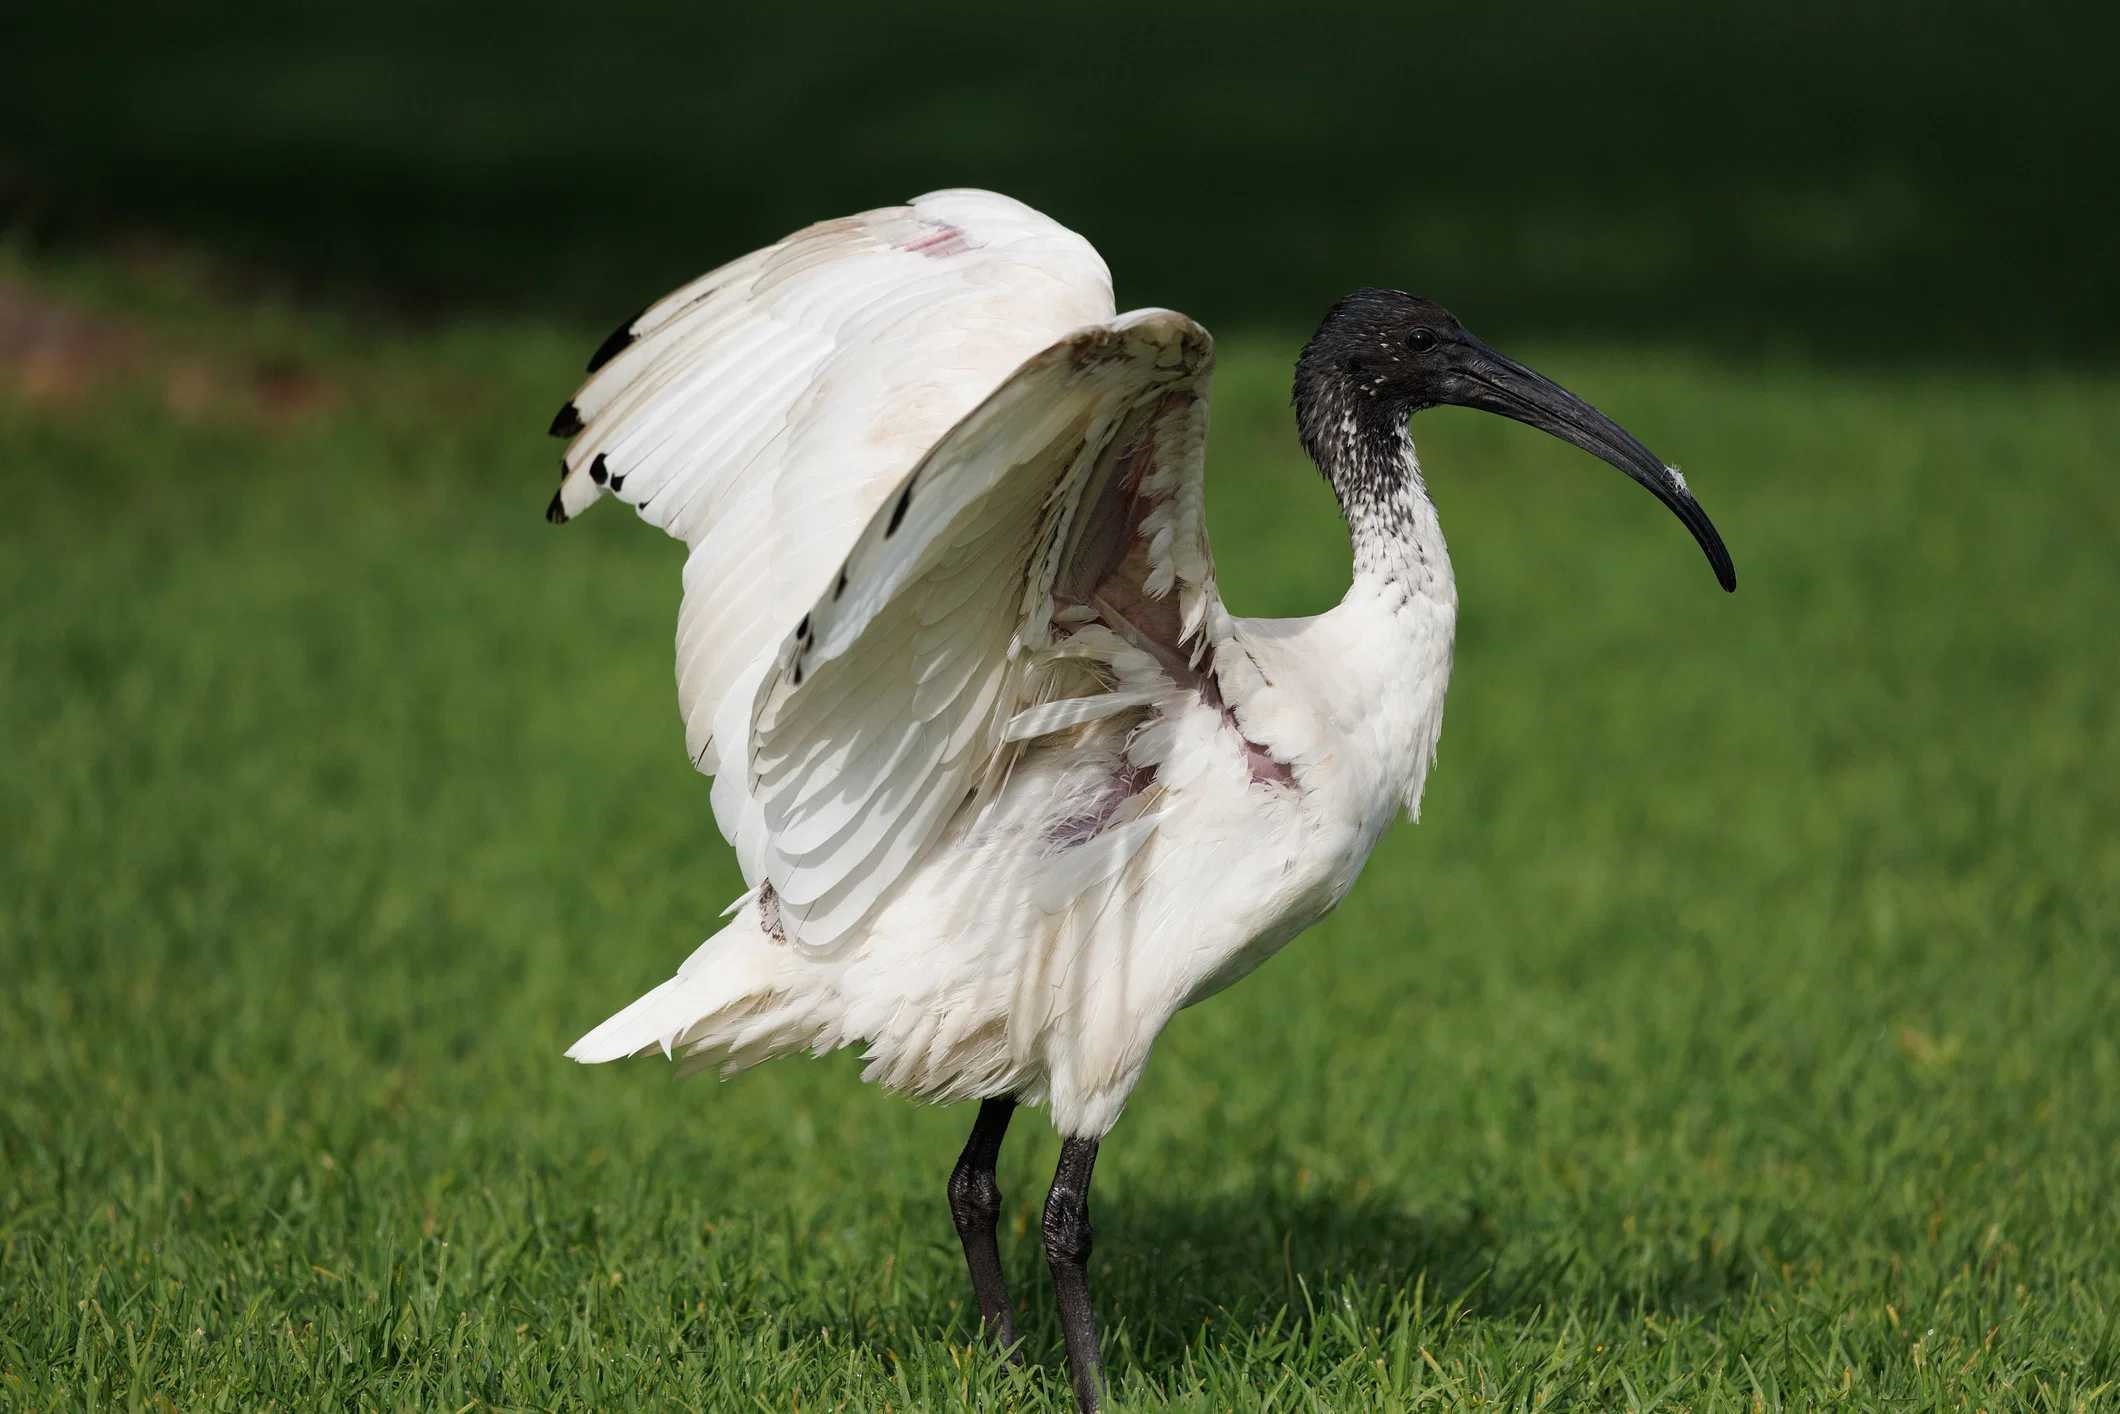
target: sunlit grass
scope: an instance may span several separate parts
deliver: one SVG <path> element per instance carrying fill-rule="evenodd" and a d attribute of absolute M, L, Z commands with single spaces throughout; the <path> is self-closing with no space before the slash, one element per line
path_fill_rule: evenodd
<path fill-rule="evenodd" d="M 1737 555 L 1741 592 L 1726 599 L 1675 522 L 1610 470 L 1498 420 L 1439 413 L 1416 427 L 1455 553 L 1464 601 L 1456 682 L 1424 823 L 1391 834 L 1346 906 L 1246 984 L 1176 1021 L 1099 1166 L 1096 1274 L 1115 1389 L 1125 1403 L 1185 1407 L 2092 1407 L 2120 1373 L 2120 970 L 2120 658 L 2109 646 L 2120 593 L 2120 381 L 1854 376 L 1606 346 L 1515 350 L 1601 403 L 1686 469 Z M 472 325 L 382 342 L 282 321 L 210 329 L 211 363 L 229 378 L 260 342 L 325 385 L 315 408 L 277 420 L 237 397 L 174 417 L 154 368 L 96 383 L 76 401 L 0 400 L 10 496 L 0 536 L 0 977 L 1 1403 L 168 1401 L 176 1407 L 1065 1407 L 1066 1387 L 1032 1222 L 1055 1143 L 1032 1116 L 1004 1159 L 1009 1258 L 1034 1363 L 1016 1374 L 981 1355 L 941 1185 L 970 1113 L 917 1108 L 859 1086 L 846 1056 L 674 1087 L 659 1064 L 582 1071 L 559 1059 L 568 1040 L 671 969 L 739 886 L 682 749 L 669 676 L 677 550 L 609 509 L 558 532 L 539 519 L 554 464 L 538 430 L 570 386 L 585 331 Z M 1287 426 L 1288 339 L 1224 345 L 1210 497 L 1225 589 L 1243 613 L 1314 612 L 1344 585 L 1345 541 Z"/>

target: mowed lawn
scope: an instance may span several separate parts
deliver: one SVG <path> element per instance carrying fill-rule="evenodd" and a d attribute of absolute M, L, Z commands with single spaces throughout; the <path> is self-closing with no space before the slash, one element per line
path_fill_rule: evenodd
<path fill-rule="evenodd" d="M 1600 403 L 1685 467 L 1737 556 L 1741 590 L 1726 598 L 1675 521 L 1613 471 L 1521 427 L 1454 411 L 1415 424 L 1462 583 L 1458 671 L 1423 822 L 1391 833 L 1342 909 L 1244 984 L 1174 1023 L 1098 1166 L 1095 1279 L 1117 1403 L 1197 1409 L 2093 1409 L 2120 1398 L 2120 375 L 1746 365 L 1649 347 L 1533 346 L 1482 331 Z M 600 330 L 496 323 L 377 333 L 279 308 L 222 315 L 88 272 L 26 272 L 91 319 L 125 320 L 113 358 L 0 390 L 7 495 L 0 535 L 0 1406 L 1064 1409 L 1068 1393 L 1035 1228 L 1056 1141 L 1027 1115 L 1004 1158 L 1005 1248 L 1032 1360 L 1014 1372 L 982 1353 L 942 1185 L 970 1118 L 860 1087 L 850 1054 L 675 1085 L 661 1062 L 582 1070 L 560 1058 L 573 1037 L 671 971 L 741 887 L 683 751 L 670 676 L 679 550 L 611 507 L 560 530 L 542 522 L 557 450 L 539 434 Z M 1244 613 L 1312 613 L 1344 587 L 1345 540 L 1285 408 L 1297 332 L 1223 340 L 1209 494 L 1226 595 Z"/>

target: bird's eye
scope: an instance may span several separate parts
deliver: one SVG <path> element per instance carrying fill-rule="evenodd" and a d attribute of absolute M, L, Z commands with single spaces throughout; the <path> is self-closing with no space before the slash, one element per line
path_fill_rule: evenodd
<path fill-rule="evenodd" d="M 1407 347 L 1416 352 L 1426 352 L 1436 345 L 1436 337 L 1432 331 L 1424 327 L 1413 330 L 1406 338 Z"/>

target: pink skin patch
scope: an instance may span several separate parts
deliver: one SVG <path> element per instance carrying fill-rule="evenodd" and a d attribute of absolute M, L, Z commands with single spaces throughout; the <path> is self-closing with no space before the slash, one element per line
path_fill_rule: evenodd
<path fill-rule="evenodd" d="M 1152 423 L 1122 455 L 1122 473 L 1115 483 L 1115 493 L 1125 498 L 1116 511 L 1118 533 L 1083 567 L 1090 585 L 1084 600 L 1073 600 L 1073 586 L 1062 588 L 1062 599 L 1085 603 L 1106 627 L 1154 658 L 1175 685 L 1195 691 L 1206 705 L 1217 711 L 1241 747 L 1251 783 L 1276 788 L 1300 789 L 1292 766 L 1276 757 L 1269 748 L 1246 737 L 1233 709 L 1223 699 L 1212 659 L 1195 666 L 1187 649 L 1176 596 L 1150 597 L 1142 588 L 1151 572 L 1148 537 L 1143 534 L 1144 522 L 1159 503 L 1140 491 L 1156 457 L 1155 423 L 1184 411 L 1195 400 L 1189 393 L 1172 393 L 1158 403 Z M 1089 822 L 1088 836 L 1103 828 L 1110 815 Z M 1109 507 L 1097 507 L 1091 513 L 1115 514 Z M 1130 783 L 1128 794 L 1146 783 Z M 1077 345 L 1078 354 L 1095 346 Z"/>
<path fill-rule="evenodd" d="M 938 259 L 965 253 L 974 247 L 962 229 L 947 223 L 928 223 L 929 232 L 909 242 L 900 243 L 900 249 Z"/>
<path fill-rule="evenodd" d="M 1222 696 L 1218 679 L 1210 662 L 1203 675 L 1199 691 L 1203 702 L 1219 713 L 1225 726 L 1238 737 L 1244 751 L 1251 784 L 1296 789 L 1298 785 L 1291 767 L 1274 756 L 1270 750 L 1246 736 L 1237 720 L 1235 713 Z"/>
<path fill-rule="evenodd" d="M 1290 767 L 1273 756 L 1270 751 L 1238 733 L 1245 749 L 1250 780 L 1254 784 L 1275 787 L 1295 788 L 1297 783 Z M 1233 713 L 1224 710 L 1225 721 L 1235 730 L 1236 725 Z"/>

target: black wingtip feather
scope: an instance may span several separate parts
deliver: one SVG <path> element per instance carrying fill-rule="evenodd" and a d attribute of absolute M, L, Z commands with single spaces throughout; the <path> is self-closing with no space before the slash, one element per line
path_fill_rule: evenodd
<path fill-rule="evenodd" d="M 549 523 L 557 525 L 566 523 L 569 518 L 564 506 L 562 494 L 556 491 L 546 510 L 545 517 Z"/>
<path fill-rule="evenodd" d="M 648 310 L 644 308 L 618 326 L 603 342 L 591 357 L 586 366 L 586 372 L 592 374 L 596 372 L 633 342 L 635 338 L 633 327 Z"/>
<path fill-rule="evenodd" d="M 583 430 L 584 426 L 575 403 L 570 400 L 553 418 L 548 428 L 548 435 L 557 438 L 571 438 Z"/>

